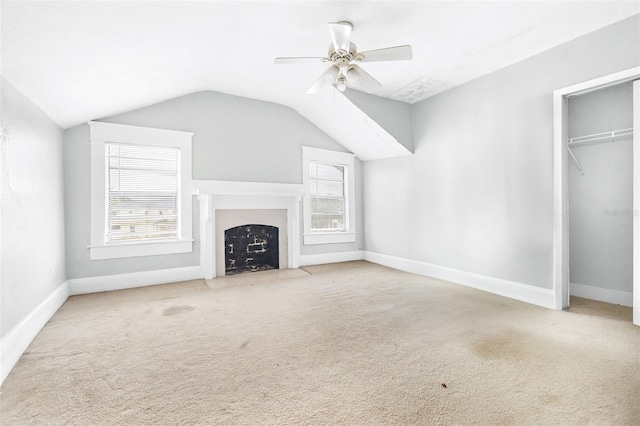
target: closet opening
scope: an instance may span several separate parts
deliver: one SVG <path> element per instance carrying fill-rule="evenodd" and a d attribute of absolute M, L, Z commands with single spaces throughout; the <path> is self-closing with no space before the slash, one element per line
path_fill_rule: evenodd
<path fill-rule="evenodd" d="M 640 326 L 640 147 L 640 79 L 640 67 L 563 89 L 554 92 L 554 289 L 556 309 L 569 309 L 571 296 L 633 307 L 633 323 Z"/>
<path fill-rule="evenodd" d="M 568 135 L 567 149 L 569 154 L 568 174 L 569 222 L 569 297 L 576 297 L 632 307 L 633 258 L 633 82 L 630 81 L 577 96 L 568 99 L 567 115 Z"/>

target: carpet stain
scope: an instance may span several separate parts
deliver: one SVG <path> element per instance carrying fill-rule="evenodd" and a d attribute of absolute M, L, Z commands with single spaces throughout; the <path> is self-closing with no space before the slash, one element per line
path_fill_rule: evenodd
<path fill-rule="evenodd" d="M 559 396 L 554 394 L 544 394 L 538 396 L 538 399 L 542 405 L 546 405 L 544 406 L 557 404 L 561 401 L 560 400 Z"/>
<path fill-rule="evenodd" d="M 174 306 L 167 308 L 164 309 L 162 313 L 163 316 L 170 316 L 179 314 L 195 310 L 195 307 L 190 305 L 180 305 L 178 306 Z"/>
<path fill-rule="evenodd" d="M 242 349 L 246 348 L 249 343 L 249 340 L 246 341 L 239 346 L 240 349 Z"/>
<path fill-rule="evenodd" d="M 520 334 L 513 330 L 505 330 L 499 334 L 488 336 L 474 343 L 472 347 L 474 353 L 478 356 L 485 359 L 520 360 L 525 358 L 527 354 L 524 343 Z"/>

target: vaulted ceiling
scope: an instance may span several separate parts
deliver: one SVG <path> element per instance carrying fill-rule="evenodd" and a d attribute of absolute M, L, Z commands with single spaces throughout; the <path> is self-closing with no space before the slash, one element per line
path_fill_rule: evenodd
<path fill-rule="evenodd" d="M 70 1 L 40 2 L 2 0 L 2 75 L 62 127 L 67 128 L 89 120 L 116 114 L 196 91 L 213 90 L 287 105 L 298 111 L 342 143 L 349 135 L 344 122 L 349 113 L 303 93 L 327 66 L 321 63 L 274 65 L 275 56 L 324 56 L 330 43 L 327 22 L 350 20 L 354 26 L 352 40 L 361 51 L 403 44 L 412 44 L 414 60 L 410 61 L 369 63 L 361 65 L 383 84 L 374 94 L 383 97 L 413 103 L 640 12 L 640 2 L 479 1 L 457 2 L 343 1 L 339 2 L 151 1 Z"/>

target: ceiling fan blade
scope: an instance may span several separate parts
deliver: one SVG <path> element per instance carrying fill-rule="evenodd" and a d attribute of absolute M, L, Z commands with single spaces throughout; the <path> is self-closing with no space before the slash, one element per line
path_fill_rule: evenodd
<path fill-rule="evenodd" d="M 341 50 L 349 52 L 352 29 L 352 25 L 347 22 L 338 22 L 334 23 L 329 23 L 329 30 L 334 49 L 336 51 Z"/>
<path fill-rule="evenodd" d="M 274 64 L 281 64 L 300 63 L 317 62 L 319 63 L 328 60 L 328 58 L 320 57 L 279 57 L 274 59 Z"/>
<path fill-rule="evenodd" d="M 410 45 L 401 45 L 403 46 L 398 46 L 379 49 L 362 52 L 359 52 L 358 55 L 362 55 L 363 59 L 360 62 L 388 61 L 399 60 L 408 60 L 412 59 L 412 50 Z"/>
<path fill-rule="evenodd" d="M 358 65 L 352 64 L 351 67 L 357 71 L 357 78 L 352 78 L 348 71 L 347 77 L 348 75 L 347 84 L 353 87 L 365 90 L 367 92 L 371 92 L 383 85 L 360 67 Z"/>
<path fill-rule="evenodd" d="M 338 66 L 332 65 L 307 89 L 306 94 L 315 94 L 319 92 L 325 84 L 333 84 L 338 76 L 340 72 Z"/>

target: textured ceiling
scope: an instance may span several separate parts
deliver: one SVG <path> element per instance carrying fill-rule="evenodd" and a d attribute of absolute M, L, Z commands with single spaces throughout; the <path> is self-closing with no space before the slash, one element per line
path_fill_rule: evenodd
<path fill-rule="evenodd" d="M 640 12 L 640 2 L 533 1 L 489 2 L 310 2 L 246 2 L 54 1 L 48 2 L 2 1 L 2 75 L 64 128 L 86 121 L 126 111 L 195 91 L 212 90 L 285 104 L 301 112 L 314 104 L 303 92 L 327 66 L 323 64 L 273 65 L 275 56 L 324 56 L 330 42 L 327 27 L 329 21 L 348 20 L 354 24 L 353 41 L 361 51 L 403 44 L 413 45 L 414 61 L 362 64 L 364 68 L 383 84 L 376 95 L 413 103 L 597 29 Z"/>

